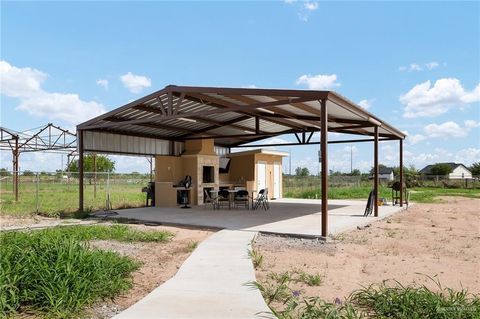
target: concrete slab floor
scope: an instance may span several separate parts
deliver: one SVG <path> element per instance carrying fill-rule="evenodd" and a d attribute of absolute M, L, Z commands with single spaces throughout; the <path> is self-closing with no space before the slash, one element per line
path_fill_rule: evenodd
<path fill-rule="evenodd" d="M 321 207 L 320 200 L 296 199 L 280 199 L 271 202 L 269 211 L 261 210 L 247 210 L 243 208 L 214 210 L 209 206 L 194 206 L 190 209 L 152 207 L 116 210 L 118 217 L 163 224 L 192 226 L 236 230 L 245 230 L 308 237 L 321 237 Z M 386 217 L 400 211 L 407 207 L 391 206 L 379 206 L 379 218 L 370 216 L 364 218 L 365 200 L 330 200 L 328 222 L 330 235 L 334 235 L 360 226 L 360 227 Z"/>

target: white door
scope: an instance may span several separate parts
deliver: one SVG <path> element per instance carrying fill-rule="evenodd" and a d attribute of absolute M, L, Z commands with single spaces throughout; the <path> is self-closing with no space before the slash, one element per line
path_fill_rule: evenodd
<path fill-rule="evenodd" d="M 282 196 L 280 195 L 281 175 L 281 167 L 279 163 L 274 163 L 274 177 L 273 182 L 274 194 L 274 198 L 278 199 Z"/>
<path fill-rule="evenodd" d="M 257 162 L 257 191 L 261 190 L 266 188 L 266 162 L 259 162 L 261 161 Z"/>

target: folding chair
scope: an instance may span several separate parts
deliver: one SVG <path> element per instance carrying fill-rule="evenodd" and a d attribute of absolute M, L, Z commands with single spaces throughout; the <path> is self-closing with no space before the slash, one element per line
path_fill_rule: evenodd
<path fill-rule="evenodd" d="M 244 190 L 239 190 L 235 193 L 234 198 L 234 207 L 236 208 L 240 206 L 247 207 L 245 208 L 249 209 L 249 195 L 248 191 Z"/>
<path fill-rule="evenodd" d="M 204 189 L 205 203 L 210 204 L 211 204 L 214 210 L 216 209 L 218 204 L 217 201 L 217 196 L 214 198 L 212 197 L 207 189 Z"/>
<path fill-rule="evenodd" d="M 226 203 L 230 209 L 230 195 L 228 191 L 223 189 L 224 190 L 219 190 L 218 195 L 216 199 L 216 204 L 218 209 L 220 209 L 221 205 Z"/>
<path fill-rule="evenodd" d="M 263 208 L 264 210 L 268 210 L 269 208 L 268 203 L 266 197 L 266 193 L 265 189 L 261 189 L 258 193 L 258 195 L 254 200 L 253 209 L 255 210 L 259 208 Z"/>

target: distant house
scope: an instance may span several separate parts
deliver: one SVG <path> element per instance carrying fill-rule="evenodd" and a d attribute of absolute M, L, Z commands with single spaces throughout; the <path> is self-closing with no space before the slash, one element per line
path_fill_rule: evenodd
<path fill-rule="evenodd" d="M 428 165 L 418 172 L 421 174 L 428 175 L 434 175 L 431 173 L 431 169 L 434 165 L 441 164 L 445 164 L 450 166 L 452 171 L 449 175 L 449 179 L 470 179 L 472 178 L 472 174 L 471 172 L 464 164 L 451 162 L 446 162 L 448 163 L 438 163 L 430 165 Z"/>
<path fill-rule="evenodd" d="M 393 181 L 394 179 L 394 169 L 390 167 L 379 167 L 379 178 L 380 180 L 389 181 Z"/>

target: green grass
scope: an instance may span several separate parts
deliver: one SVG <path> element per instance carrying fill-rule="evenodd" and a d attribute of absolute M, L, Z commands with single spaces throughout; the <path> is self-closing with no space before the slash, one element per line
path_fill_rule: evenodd
<path fill-rule="evenodd" d="M 429 203 L 438 202 L 437 196 L 460 196 L 474 198 L 480 198 L 480 189 L 457 189 L 435 188 L 414 188 L 410 189 L 410 201 L 425 203 Z M 372 187 L 370 186 L 357 186 L 355 187 L 337 187 L 339 188 L 330 187 L 328 193 L 329 199 L 367 199 Z M 313 199 L 321 197 L 320 190 L 319 188 L 315 189 L 304 190 L 300 189 L 294 190 L 290 190 L 284 194 L 285 197 L 300 198 L 308 198 Z M 389 202 L 391 202 L 391 189 L 387 187 L 381 186 L 379 189 L 379 197 L 384 198 Z"/>
<path fill-rule="evenodd" d="M 367 313 L 369 317 L 381 318 L 404 319 L 416 318 L 449 319 L 476 319 L 480 318 L 480 296 L 476 295 L 469 295 L 467 290 L 456 291 L 448 288 L 443 288 L 437 281 L 438 290 L 434 291 L 424 286 L 404 286 L 395 281 L 393 285 L 389 285 L 385 282 L 377 285 L 372 285 L 356 291 L 349 298 L 349 302 L 353 304 L 356 308 L 361 309 Z"/>
<path fill-rule="evenodd" d="M 38 214 L 52 217 L 71 216 L 76 212 L 78 207 L 78 185 L 56 182 L 50 182 L 42 181 L 39 186 Z M 37 214 L 36 191 L 36 185 L 32 182 L 32 178 L 22 177 L 19 190 L 20 200 L 16 203 L 13 197 L 11 179 L 4 179 L 0 184 L 0 215 L 4 214 L 19 216 Z M 146 181 L 142 180 L 131 182 L 123 180 L 120 184 L 116 183 L 109 185 L 110 197 L 113 209 L 140 207 L 145 204 L 145 193 L 141 193 L 141 188 L 146 185 Z M 480 198 L 480 189 L 466 189 L 458 188 L 452 189 L 419 187 L 410 189 L 411 193 L 411 201 L 427 203 L 436 202 L 436 196 L 462 196 L 474 198 Z M 367 199 L 372 187 L 362 182 L 361 186 L 329 186 L 329 199 Z M 297 185 L 284 188 L 284 197 L 320 199 L 320 190 L 317 183 L 301 184 L 303 180 L 299 180 Z M 97 187 L 97 197 L 93 197 L 93 185 L 85 184 L 85 211 L 91 211 L 105 208 L 106 192 L 105 182 L 101 181 Z M 391 197 L 391 189 L 382 185 L 379 190 L 381 197 L 386 198 L 390 203 Z M 74 215 L 75 218 L 81 215 Z"/>
<path fill-rule="evenodd" d="M 38 212 L 43 215 L 53 217 L 58 217 L 65 214 L 66 215 L 76 212 L 78 208 L 78 185 L 74 184 L 41 182 L 38 191 L 39 196 L 38 207 Z M 6 214 L 19 216 L 23 216 L 36 213 L 37 208 L 36 199 L 36 185 L 23 177 L 19 189 L 19 201 L 15 203 L 12 191 L 12 184 L 4 182 L 0 183 L 0 214 Z M 121 184 L 113 184 L 109 186 L 110 194 L 110 198 L 113 209 L 136 207 L 142 207 L 145 203 L 146 194 L 141 192 L 141 188 L 147 183 L 129 183 L 125 182 Z M 105 209 L 106 193 L 106 188 L 104 183 L 97 186 L 97 195 L 94 199 L 93 185 L 86 184 L 84 192 L 85 197 L 84 202 L 87 210 Z"/>
<path fill-rule="evenodd" d="M 248 250 L 248 256 L 251 258 L 254 268 L 257 269 L 263 266 L 263 256 L 258 249 L 253 248 Z"/>
<path fill-rule="evenodd" d="M 249 284 L 259 289 L 274 315 L 281 319 L 308 319 L 312 318 L 349 319 L 371 318 L 408 319 L 480 319 L 480 296 L 471 294 L 465 289 L 458 291 L 442 287 L 436 280 L 437 289 L 432 290 L 424 286 L 404 286 L 394 280 L 393 285 L 388 282 L 369 286 L 355 291 L 344 301 L 338 299 L 333 302 L 327 302 L 318 297 L 301 296 L 301 291 L 293 291 L 288 284 L 293 281 L 292 275 L 296 271 L 279 274 L 271 273 L 266 281 L 261 283 L 256 282 Z"/>
<path fill-rule="evenodd" d="M 100 299 L 111 298 L 127 290 L 133 285 L 130 274 L 140 266 L 138 262 L 114 252 L 90 248 L 87 241 L 94 239 L 110 239 L 122 241 L 149 241 L 162 242 L 171 238 L 172 234 L 165 232 L 142 232 L 131 229 L 124 225 L 109 226 L 67 226 L 35 231 L 13 231 L 0 233 L 1 252 L 0 257 L 0 317 L 14 315 L 18 313 L 33 313 L 44 317 L 59 318 L 79 317 L 83 308 Z"/>

